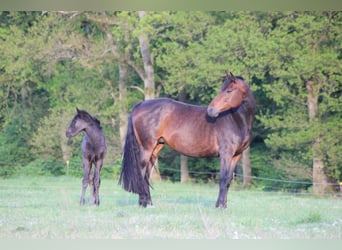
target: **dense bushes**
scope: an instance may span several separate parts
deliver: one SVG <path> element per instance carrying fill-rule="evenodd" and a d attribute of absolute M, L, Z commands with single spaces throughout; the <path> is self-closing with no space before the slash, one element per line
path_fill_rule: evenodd
<path fill-rule="evenodd" d="M 75 158 L 68 163 L 63 162 L 59 162 L 49 159 L 46 160 L 42 159 L 38 159 L 25 166 L 0 166 L 0 177 L 5 178 L 20 176 L 66 176 L 83 177 L 83 169 L 81 159 Z M 112 165 L 104 165 L 101 171 L 101 178 L 113 178 L 117 179 L 119 175 L 120 167 L 117 162 Z"/>

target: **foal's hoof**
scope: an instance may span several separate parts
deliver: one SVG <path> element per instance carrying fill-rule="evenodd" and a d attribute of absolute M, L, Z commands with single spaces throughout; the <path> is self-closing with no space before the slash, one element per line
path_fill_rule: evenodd
<path fill-rule="evenodd" d="M 90 200 L 89 205 L 94 206 L 99 206 L 100 205 L 100 201 L 99 200 L 97 201 L 91 201 Z"/>
<path fill-rule="evenodd" d="M 216 208 L 220 208 L 224 209 L 228 207 L 227 206 L 226 204 L 218 204 L 217 202 L 216 207 Z"/>

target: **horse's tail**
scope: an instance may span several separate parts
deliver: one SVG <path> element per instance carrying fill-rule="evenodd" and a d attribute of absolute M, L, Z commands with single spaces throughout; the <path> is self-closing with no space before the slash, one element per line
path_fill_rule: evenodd
<path fill-rule="evenodd" d="M 149 190 L 149 184 L 146 185 L 142 174 L 141 168 L 140 151 L 137 139 L 134 131 L 132 119 L 133 111 L 132 111 L 128 119 L 127 133 L 126 136 L 124 148 L 123 157 L 120 176 L 119 182 L 126 191 L 135 193 L 139 194 L 143 193 L 147 193 Z"/>

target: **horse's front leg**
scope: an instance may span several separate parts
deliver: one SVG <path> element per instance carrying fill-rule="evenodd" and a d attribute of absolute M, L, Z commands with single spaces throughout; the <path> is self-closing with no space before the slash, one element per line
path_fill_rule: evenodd
<path fill-rule="evenodd" d="M 94 203 L 95 205 L 99 205 L 100 204 L 99 193 L 100 185 L 101 183 L 100 174 L 103 163 L 103 161 L 104 160 L 100 159 L 99 160 L 95 162 L 94 177 L 94 192 L 95 198 Z"/>
<path fill-rule="evenodd" d="M 85 194 L 87 187 L 89 183 L 89 176 L 91 168 L 91 164 L 88 160 L 84 159 L 83 162 L 83 167 L 84 173 L 82 183 L 82 194 L 80 200 L 80 204 L 83 205 L 84 205 L 85 201 Z"/>
<path fill-rule="evenodd" d="M 219 189 L 219 193 L 218 198 L 216 203 L 216 207 L 222 208 L 226 208 L 227 206 L 227 195 L 230 184 L 233 179 L 234 171 L 237 163 L 240 159 L 242 154 L 232 157 L 231 156 L 226 154 L 227 155 L 222 154 L 224 155 L 220 155 L 220 172 Z"/>

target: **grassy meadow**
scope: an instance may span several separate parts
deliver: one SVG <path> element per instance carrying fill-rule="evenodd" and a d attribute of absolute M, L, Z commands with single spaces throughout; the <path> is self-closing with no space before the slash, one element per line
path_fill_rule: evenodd
<path fill-rule="evenodd" d="M 216 209 L 215 204 L 218 192 L 218 184 L 185 184 L 165 182 L 153 183 L 152 198 L 154 206 L 145 209 L 138 206 L 138 197 L 123 190 L 117 184 L 117 180 L 109 179 L 102 179 L 100 194 L 101 203 L 99 207 L 78 205 L 81 191 L 81 178 L 65 177 L 19 177 L 7 179 L 0 179 L 0 239 L 141 239 L 291 239 L 342 239 L 342 199 L 337 197 L 318 198 L 308 194 L 301 194 L 297 195 L 278 192 L 268 192 L 239 190 L 231 189 L 228 198 L 228 209 Z"/>

